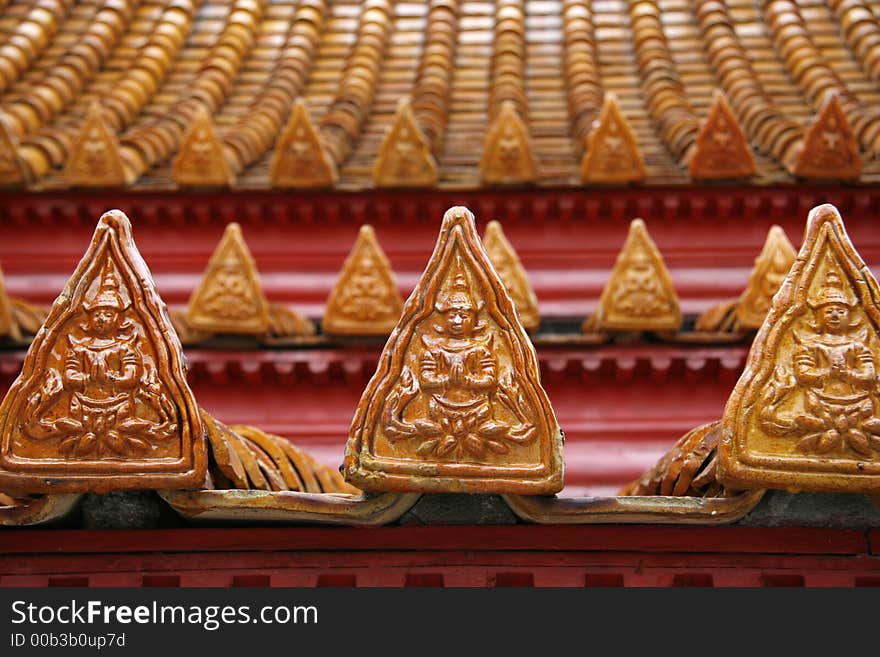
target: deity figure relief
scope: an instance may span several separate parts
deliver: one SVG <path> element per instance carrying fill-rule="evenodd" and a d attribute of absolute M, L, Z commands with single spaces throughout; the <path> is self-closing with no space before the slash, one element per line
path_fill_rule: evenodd
<path fill-rule="evenodd" d="M 812 155 L 815 166 L 827 167 L 832 170 L 841 167 L 845 167 L 851 165 L 851 159 L 844 145 L 845 137 L 841 131 L 837 118 L 830 115 L 818 134 L 819 138 L 815 143 L 816 147 Z"/>
<path fill-rule="evenodd" d="M 840 275 L 829 260 L 821 287 L 807 299 L 813 317 L 805 332 L 794 331 L 794 345 L 789 363 L 777 367 L 774 380 L 762 398 L 763 406 L 759 415 L 760 426 L 771 435 L 790 437 L 796 440 L 796 447 L 800 452 L 826 454 L 834 452 L 871 458 L 880 452 L 880 418 L 876 417 L 877 363 L 868 343 L 869 331 L 857 313 L 858 301 L 844 290 Z M 798 396 L 799 390 L 802 394 L 802 405 L 788 403 Z"/>
<path fill-rule="evenodd" d="M 189 146 L 189 153 L 192 159 L 193 165 L 199 170 L 208 170 L 212 168 L 212 163 L 215 150 L 212 138 L 212 136 L 207 129 L 203 128 L 196 131 L 192 137 Z"/>
<path fill-rule="evenodd" d="M 244 320 L 252 317 L 259 312 L 256 301 L 251 294 L 251 287 L 245 269 L 239 259 L 230 253 L 215 271 L 209 280 L 209 284 L 202 298 L 202 307 L 204 312 L 210 315 L 227 319 Z"/>
<path fill-rule="evenodd" d="M 304 126 L 300 126 L 296 130 L 295 134 L 288 147 L 288 151 L 290 158 L 290 164 L 293 171 L 297 173 L 305 173 L 315 162 L 312 145 L 308 142 L 308 136 Z"/>
<path fill-rule="evenodd" d="M 516 174 L 520 166 L 521 154 L 521 145 L 514 128 L 513 124 L 509 123 L 504 127 L 504 132 L 500 138 L 498 144 L 498 160 L 504 168 L 507 173 Z"/>
<path fill-rule="evenodd" d="M 456 459 L 464 457 L 484 458 L 493 453 L 499 455 L 508 454 L 512 446 L 529 444 L 536 435 L 536 428 L 528 419 L 528 410 L 509 371 L 502 372 L 493 350 L 495 337 L 487 321 L 481 317 L 483 305 L 471 292 L 467 278 L 458 263 L 445 288 L 438 293 L 432 317 L 433 336 L 427 333 L 420 335 L 421 346 L 417 353 L 417 374 L 405 367 L 400 382 L 389 396 L 383 411 L 385 434 L 393 443 L 407 438 L 417 441 L 417 454 Z M 406 416 L 407 406 L 420 395 L 425 396 L 425 416 L 409 420 Z M 499 407 L 503 407 L 512 421 L 500 417 Z"/>
<path fill-rule="evenodd" d="M 603 137 L 597 156 L 596 167 L 602 171 L 609 172 L 620 170 L 628 170 L 638 165 L 636 161 L 620 131 L 620 126 L 615 122 L 609 122 L 608 131 Z"/>
<path fill-rule="evenodd" d="M 394 302 L 394 291 L 389 289 L 380 272 L 379 265 L 369 254 L 362 254 L 356 263 L 346 285 L 340 290 L 336 306 L 339 313 L 365 321 L 373 320 L 395 313 L 397 306 Z"/>
<path fill-rule="evenodd" d="M 96 125 L 90 131 L 83 146 L 83 160 L 88 171 L 97 176 L 105 175 L 108 173 L 107 160 L 107 150 L 104 137 L 100 127 Z"/>
<path fill-rule="evenodd" d="M 69 457 L 90 458 L 125 457 L 130 455 L 151 456 L 157 445 L 167 443 L 177 434 L 178 422 L 175 407 L 163 392 L 151 359 L 145 355 L 137 329 L 127 316 L 131 303 L 121 287 L 117 273 L 108 257 L 104 265 L 96 295 L 81 304 L 82 321 L 68 333 L 56 367 L 47 367 L 41 386 L 28 396 L 23 431 L 28 438 L 39 442 L 58 439 L 58 452 Z"/>
<path fill-rule="evenodd" d="M 670 301 L 665 293 L 650 256 L 643 247 L 637 247 L 632 253 L 621 278 L 612 292 L 612 304 L 616 311 L 638 317 L 659 315 L 669 311 L 672 307 Z"/>

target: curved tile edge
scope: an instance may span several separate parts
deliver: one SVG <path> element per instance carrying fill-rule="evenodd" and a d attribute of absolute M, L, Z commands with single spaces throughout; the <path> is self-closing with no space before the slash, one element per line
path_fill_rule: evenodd
<path fill-rule="evenodd" d="M 731 498 L 707 498 L 660 496 L 604 497 L 572 497 L 504 495 L 504 500 L 515 514 L 523 521 L 541 524 L 659 524 L 715 525 L 732 523 L 742 518 L 758 504 L 764 495 L 765 490 L 755 490 L 741 493 Z"/>
<path fill-rule="evenodd" d="M 199 521 L 218 521 L 292 523 L 362 526 L 379 526 L 394 522 L 409 510 L 419 498 L 421 494 L 405 494 L 385 493 L 377 495 L 363 496 L 324 493 L 320 494 L 289 491 L 231 490 L 204 490 L 200 491 L 156 491 L 179 514 L 187 519 Z"/>

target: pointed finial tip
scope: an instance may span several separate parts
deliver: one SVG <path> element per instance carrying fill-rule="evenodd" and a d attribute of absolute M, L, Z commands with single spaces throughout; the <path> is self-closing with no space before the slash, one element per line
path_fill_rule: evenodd
<path fill-rule="evenodd" d="M 826 218 L 835 217 L 840 216 L 839 210 L 832 203 L 824 203 L 814 207 L 809 214 L 819 216 Z"/>
<path fill-rule="evenodd" d="M 645 221 L 641 218 L 636 218 L 631 221 L 630 228 L 633 229 L 645 229 L 646 225 Z"/>
<path fill-rule="evenodd" d="M 488 222 L 486 227 L 487 231 L 492 230 L 501 230 L 501 225 L 499 221 L 495 220 L 492 220 Z"/>
<path fill-rule="evenodd" d="M 113 229 L 119 231 L 130 231 L 131 226 L 131 222 L 125 213 L 118 209 L 112 209 L 105 212 L 100 218 L 98 224 L 98 228 L 104 227 Z"/>
<path fill-rule="evenodd" d="M 372 236 L 375 234 L 374 229 L 371 224 L 363 224 L 359 229 L 359 236 L 363 237 Z"/>
<path fill-rule="evenodd" d="M 839 222 L 843 220 L 838 210 L 833 204 L 828 203 L 824 203 L 813 208 L 810 212 L 808 218 L 808 226 L 812 226 L 831 221 Z"/>
<path fill-rule="evenodd" d="M 472 225 L 475 220 L 473 213 L 466 206 L 454 206 L 449 208 L 444 215 L 443 224 L 447 225 L 463 223 L 469 221 Z"/>

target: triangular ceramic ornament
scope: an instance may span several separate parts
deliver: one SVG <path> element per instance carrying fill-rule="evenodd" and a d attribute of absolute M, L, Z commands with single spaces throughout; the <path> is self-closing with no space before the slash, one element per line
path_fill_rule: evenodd
<path fill-rule="evenodd" d="M 2 269 L 0 269 L 0 338 L 8 336 L 18 337 L 15 323 L 13 318 L 11 301 L 7 294 L 5 286 L 5 280 Z"/>
<path fill-rule="evenodd" d="M 628 235 L 613 267 L 609 281 L 602 293 L 595 316 L 587 319 L 583 330 L 653 331 L 679 330 L 682 320 L 678 298 L 662 256 L 650 236 L 642 219 L 636 219 L 631 222 Z"/>
<path fill-rule="evenodd" d="M 757 329 L 762 325 L 769 309 L 772 299 L 790 270 L 797 253 L 781 226 L 773 225 L 768 233 L 762 251 L 756 259 L 746 287 L 738 301 L 735 313 L 736 322 L 739 327 L 750 329 Z"/>
<path fill-rule="evenodd" d="M 68 157 L 64 173 L 65 180 L 72 186 L 91 187 L 110 187 L 125 186 L 126 180 L 117 137 L 104 118 L 104 113 L 99 103 L 93 102 L 89 107 L 82 125 Z"/>
<path fill-rule="evenodd" d="M 183 137 L 177 154 L 172 165 L 172 176 L 179 185 L 192 186 L 221 187 L 230 185 L 234 180 L 234 176 L 226 160 L 222 144 L 217 137 L 211 117 L 204 107 L 200 106 L 187 132 Z"/>
<path fill-rule="evenodd" d="M 512 301 L 481 244 L 469 209 L 455 206 L 445 213 L 437 245 L 424 273 L 404 307 L 403 314 L 381 354 L 378 367 L 359 403 L 351 427 L 344 465 L 346 479 L 362 490 L 388 491 L 553 494 L 563 486 L 562 434 L 547 396 L 540 383 L 536 353 L 515 312 Z"/>
<path fill-rule="evenodd" d="M 111 490 L 197 488 L 205 481 L 207 466 L 206 442 L 196 403 L 187 383 L 182 350 L 150 273 L 133 242 L 129 222 L 123 213 L 113 210 L 102 215 L 88 250 L 29 348 L 21 372 L 0 406 L 0 489 L 35 493 L 88 492 L 103 493 Z"/>
<path fill-rule="evenodd" d="M 429 187 L 436 184 L 438 172 L 436 163 L 427 140 L 416 121 L 408 99 L 404 98 L 399 101 L 393 123 L 383 140 L 373 173 L 374 184 L 378 187 Z"/>
<path fill-rule="evenodd" d="M 21 184 L 27 181 L 26 171 L 18 154 L 18 141 L 8 123 L 8 119 L 0 113 L 0 184 L 12 185 Z"/>
<path fill-rule="evenodd" d="M 323 333 L 330 335 L 388 335 L 399 321 L 403 304 L 390 263 L 378 243 L 372 225 L 363 225 L 360 230 L 356 241 L 341 270 L 339 277 L 328 298 L 322 325 Z"/>
<path fill-rule="evenodd" d="M 537 177 L 536 162 L 532 150 L 528 130 L 523 120 L 518 114 L 512 101 L 504 101 L 496 120 L 490 125 L 485 139 L 483 153 L 480 164 L 481 180 L 488 184 L 513 184 L 534 182 Z"/>
<path fill-rule="evenodd" d="M 536 330 L 540 324 L 540 316 L 537 299 L 518 255 L 506 237 L 499 222 L 491 220 L 487 225 L 483 240 L 483 244 L 490 259 L 513 301 L 521 322 L 527 330 Z"/>
<path fill-rule="evenodd" d="M 809 127 L 804 138 L 803 145 L 792 168 L 792 173 L 800 177 L 845 180 L 857 178 L 861 171 L 862 163 L 857 142 L 836 93 L 832 94 L 828 98 L 813 122 Z"/>
<path fill-rule="evenodd" d="M 270 326 L 269 305 L 262 288 L 255 262 L 243 238 L 240 226 L 234 222 L 227 225 L 222 238 L 211 258 L 198 286 L 191 296 L 188 305 L 186 319 L 188 325 L 196 329 L 215 333 L 238 334 L 265 334 Z"/>
<path fill-rule="evenodd" d="M 698 133 L 688 166 L 691 178 L 698 180 L 709 180 L 746 178 L 755 174 L 755 160 L 747 139 L 723 92 L 716 90 L 706 118 Z"/>
<path fill-rule="evenodd" d="M 880 369 L 880 290 L 874 277 L 851 244 L 838 211 L 827 203 L 810 211 L 804 242 L 790 271 L 773 300 L 767 316 L 752 345 L 745 368 L 725 408 L 719 455 L 719 480 L 730 487 L 742 489 L 767 488 L 847 492 L 875 492 L 880 490 L 880 400 L 877 374 Z"/>
<path fill-rule="evenodd" d="M 645 177 L 644 161 L 633 132 L 620 110 L 616 95 L 609 92 L 605 96 L 601 112 L 587 139 L 587 148 L 583 155 L 580 168 L 582 181 L 586 183 L 622 183 L 642 181 Z"/>
<path fill-rule="evenodd" d="M 316 129 L 310 118 L 304 103 L 301 99 L 295 103 L 291 117 L 281 136 L 276 143 L 270 168 L 270 179 L 274 187 L 285 188 L 326 188 L 334 185 L 338 177 L 334 162 L 325 149 L 320 134 Z"/>

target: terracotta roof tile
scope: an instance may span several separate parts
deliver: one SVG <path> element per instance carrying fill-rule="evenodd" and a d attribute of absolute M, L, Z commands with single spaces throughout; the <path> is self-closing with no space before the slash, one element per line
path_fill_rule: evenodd
<path fill-rule="evenodd" d="M 606 0 L 590 3 L 573 0 L 428 1 L 358 0 L 166 0 L 84 1 L 51 0 L 9 6 L 0 17 L 0 106 L 28 183 L 6 175 L 3 183 L 43 190 L 68 187 L 63 171 L 89 104 L 100 101 L 108 123 L 118 134 L 128 187 L 143 191 L 176 188 L 170 166 L 199 107 L 210 113 L 237 189 L 271 189 L 270 162 L 296 100 L 304 100 L 340 173 L 333 187 L 342 190 L 372 189 L 374 165 L 400 98 L 411 97 L 413 112 L 438 163 L 438 188 L 473 188 L 481 185 L 480 164 L 487 132 L 506 99 L 524 121 L 536 164 L 535 181 L 541 186 L 580 186 L 579 161 L 606 92 L 615 93 L 645 161 L 645 185 L 694 184 L 685 165 L 715 91 L 723 91 L 756 156 L 755 185 L 798 182 L 792 174 L 806 131 L 830 93 L 836 93 L 861 150 L 870 154 L 880 142 L 880 26 L 863 0 L 768 0 L 762 4 L 746 0 Z M 877 182 L 880 164 L 866 156 L 858 182 Z"/>

